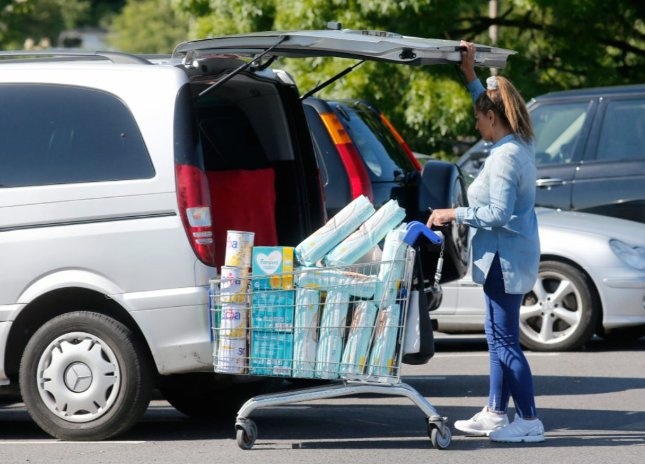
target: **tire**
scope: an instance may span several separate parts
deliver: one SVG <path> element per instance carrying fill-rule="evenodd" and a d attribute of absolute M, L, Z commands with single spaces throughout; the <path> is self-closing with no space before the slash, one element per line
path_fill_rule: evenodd
<path fill-rule="evenodd" d="M 63 314 L 49 321 L 36 331 L 27 344 L 20 365 L 20 385 L 22 397 L 30 416 L 45 432 L 58 439 L 83 441 L 108 439 L 124 432 L 136 423 L 147 409 L 152 392 L 152 378 L 149 360 L 133 332 L 120 322 L 101 314 L 82 311 Z"/>
<path fill-rule="evenodd" d="M 598 326 L 602 312 L 599 301 L 595 296 L 593 284 L 585 274 L 571 265 L 556 261 L 545 261 L 540 264 L 538 279 L 532 291 L 525 295 L 520 312 L 520 340 L 523 346 L 533 351 L 564 351 L 577 349 L 590 340 Z"/>

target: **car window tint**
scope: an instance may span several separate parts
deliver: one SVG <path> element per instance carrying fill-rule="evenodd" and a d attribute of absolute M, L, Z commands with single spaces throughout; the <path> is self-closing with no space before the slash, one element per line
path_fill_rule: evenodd
<path fill-rule="evenodd" d="M 126 106 L 116 97 L 107 93 L 89 89 L 65 86 L 27 85 L 0 85 L 0 164 L 0 186 L 11 187 L 148 178 L 154 177 L 154 169 L 135 120 Z"/>
<path fill-rule="evenodd" d="M 377 115 L 369 109 L 356 106 L 351 107 L 336 105 L 335 109 L 360 154 L 367 168 L 371 181 L 392 181 L 400 174 L 414 170 L 414 166 L 403 148 Z"/>
<path fill-rule="evenodd" d="M 599 138 L 596 159 L 603 161 L 634 160 L 645 160 L 645 100 L 634 100 L 632 101 L 611 101 L 607 105 Z"/>
<path fill-rule="evenodd" d="M 536 165 L 567 163 L 571 161 L 576 149 L 587 114 L 589 104 L 586 100 L 582 102 L 547 104 L 540 105 L 531 110 L 531 115 L 535 136 Z"/>

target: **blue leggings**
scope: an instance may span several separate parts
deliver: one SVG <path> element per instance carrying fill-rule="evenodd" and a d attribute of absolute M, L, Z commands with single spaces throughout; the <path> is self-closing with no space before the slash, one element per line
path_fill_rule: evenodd
<path fill-rule="evenodd" d="M 484 290 L 487 309 L 485 324 L 485 330 L 488 344 L 490 368 L 490 385 L 488 406 L 492 411 L 506 412 L 510 398 L 512 396 L 517 415 L 522 418 L 537 416 L 536 411 L 532 375 L 531 370 L 527 360 L 523 353 L 519 343 L 519 315 L 523 294 L 506 294 L 504 287 L 504 282 L 499 257 L 496 253 L 484 286 Z"/>

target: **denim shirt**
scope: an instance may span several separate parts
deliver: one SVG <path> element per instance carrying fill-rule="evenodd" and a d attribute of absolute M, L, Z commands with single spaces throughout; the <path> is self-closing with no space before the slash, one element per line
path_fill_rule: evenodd
<path fill-rule="evenodd" d="M 481 284 L 485 282 L 495 254 L 499 254 L 506 293 L 523 294 L 531 290 L 537 278 L 540 254 L 540 247 L 536 214 L 534 209 L 536 190 L 536 171 L 533 145 L 525 143 L 519 138 L 511 133 L 494 144 L 478 175 L 468 189 L 469 206 L 456 208 L 456 223 L 475 227 L 471 245 L 473 263 L 472 276 L 474 281 Z M 467 85 L 474 101 L 484 89 L 478 79 Z"/>

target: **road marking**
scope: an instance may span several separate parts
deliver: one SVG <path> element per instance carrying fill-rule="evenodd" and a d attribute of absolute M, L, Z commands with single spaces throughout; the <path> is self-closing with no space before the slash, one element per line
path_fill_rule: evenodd
<path fill-rule="evenodd" d="M 476 352 L 474 353 L 471 352 L 467 353 L 436 353 L 434 357 L 449 358 L 458 358 L 469 357 L 467 358 L 476 357 L 488 357 L 488 352 Z M 525 356 L 530 357 L 553 357 L 558 356 L 562 353 L 544 352 L 524 352 Z"/>
<path fill-rule="evenodd" d="M 145 441 L 72 441 L 50 440 L 23 440 L 19 441 L 11 440 L 0 440 L 0 445 L 14 445 L 18 444 L 22 445 L 45 444 L 69 445 L 76 444 L 134 444 L 142 444 L 147 442 Z"/>

